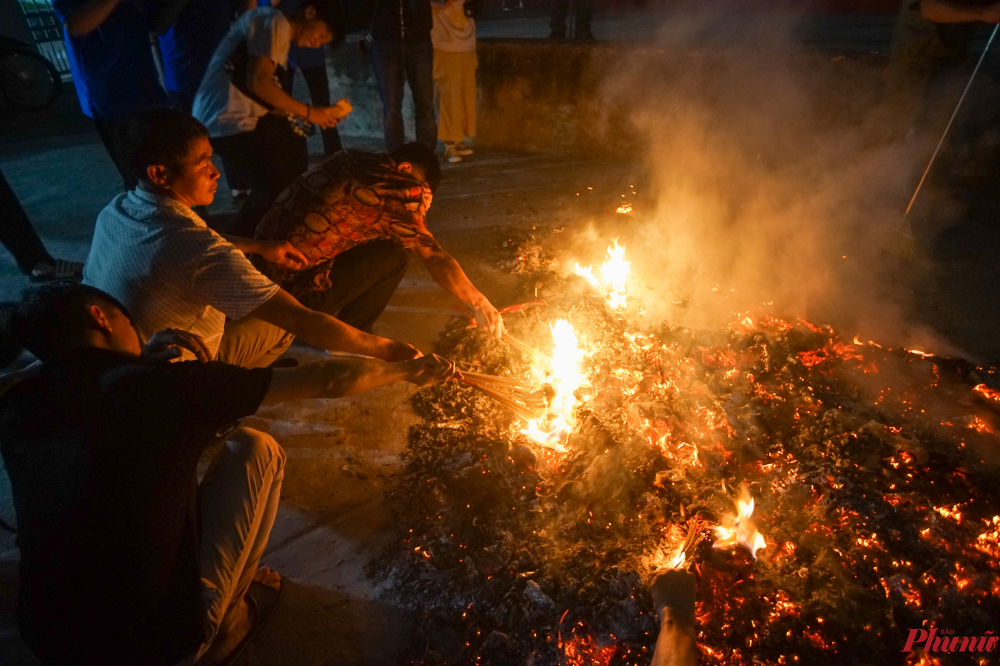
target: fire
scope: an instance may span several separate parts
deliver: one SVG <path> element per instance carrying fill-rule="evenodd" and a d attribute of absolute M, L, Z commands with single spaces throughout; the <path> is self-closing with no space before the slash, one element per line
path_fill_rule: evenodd
<path fill-rule="evenodd" d="M 537 365 L 532 369 L 555 391 L 543 417 L 529 421 L 527 428 L 521 432 L 540 444 L 561 451 L 566 451 L 564 444 L 566 438 L 576 427 L 575 409 L 579 402 L 576 391 L 588 382 L 582 370 L 584 352 L 580 347 L 576 333 L 570 323 L 564 319 L 559 319 L 550 328 L 554 343 L 552 358 L 552 373 L 546 373 Z"/>
<path fill-rule="evenodd" d="M 619 206 L 616 211 L 617 214 L 628 214 L 632 213 L 633 208 L 631 203 L 626 203 Z"/>
<path fill-rule="evenodd" d="M 602 265 L 600 269 L 600 280 L 595 276 L 591 266 L 583 267 L 577 262 L 574 267 L 574 273 L 583 278 L 595 289 L 603 290 L 608 300 L 609 306 L 614 310 L 622 309 L 627 305 L 626 285 L 631 263 L 623 259 L 625 248 L 615 239 L 607 251 L 608 258 Z"/>
<path fill-rule="evenodd" d="M 985 384 L 982 383 L 975 386 L 973 390 L 985 398 L 994 401 L 1000 402 L 1000 391 L 990 388 Z"/>
<path fill-rule="evenodd" d="M 739 496 L 734 502 L 738 515 L 724 514 L 715 530 L 717 539 L 713 547 L 719 549 L 725 549 L 740 544 L 746 547 L 751 553 L 754 559 L 757 559 L 757 551 L 767 547 L 763 536 L 758 532 L 752 517 L 754 509 L 754 501 L 746 485 L 742 482 L 739 487 Z"/>

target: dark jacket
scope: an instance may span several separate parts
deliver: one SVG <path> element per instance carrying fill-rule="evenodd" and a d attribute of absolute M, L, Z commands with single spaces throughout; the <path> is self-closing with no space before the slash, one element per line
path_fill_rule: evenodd
<path fill-rule="evenodd" d="M 397 41 L 429 41 L 432 27 L 432 16 L 430 4 L 430 0 L 375 0 L 376 4 L 371 26 L 371 33 L 373 40 L 382 42 Z"/>

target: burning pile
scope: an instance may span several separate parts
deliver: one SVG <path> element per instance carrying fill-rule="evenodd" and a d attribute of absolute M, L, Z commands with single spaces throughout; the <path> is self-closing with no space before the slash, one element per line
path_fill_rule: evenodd
<path fill-rule="evenodd" d="M 654 567 L 687 567 L 698 575 L 698 642 L 704 664 L 824 664 L 917 663 L 901 650 L 911 628 L 952 628 L 964 636 L 996 631 L 1000 608 L 1000 489 L 997 471 L 979 463 L 984 451 L 997 451 L 998 397 L 994 371 L 953 360 L 840 339 L 831 329 L 800 321 L 745 317 L 725 330 L 690 330 L 664 325 L 633 331 L 620 316 L 628 304 L 624 281 L 613 276 L 627 265 L 616 242 L 609 252 L 610 273 L 578 268 L 574 276 L 547 275 L 561 297 L 506 317 L 512 338 L 551 355 L 549 364 L 458 324 L 445 335 L 438 352 L 464 362 L 520 406 L 512 411 L 482 391 L 441 385 L 416 394 L 413 407 L 425 422 L 411 430 L 405 471 L 390 496 L 401 534 L 368 568 L 384 598 L 419 614 L 410 660 L 426 664 L 648 664 L 658 626 L 645 583 Z M 996 655 L 959 653 L 948 664 L 984 664 Z"/>

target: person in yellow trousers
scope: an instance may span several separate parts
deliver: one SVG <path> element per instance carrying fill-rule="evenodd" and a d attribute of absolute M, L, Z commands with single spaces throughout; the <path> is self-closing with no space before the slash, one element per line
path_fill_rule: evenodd
<path fill-rule="evenodd" d="M 445 143 L 445 157 L 450 163 L 459 162 L 474 152 L 465 142 L 466 138 L 474 138 L 476 133 L 476 79 L 477 59 L 475 22 L 473 18 L 474 0 L 431 0 L 433 17 L 431 36 L 434 51 L 433 74 L 439 96 L 439 120 L 438 135 Z"/>

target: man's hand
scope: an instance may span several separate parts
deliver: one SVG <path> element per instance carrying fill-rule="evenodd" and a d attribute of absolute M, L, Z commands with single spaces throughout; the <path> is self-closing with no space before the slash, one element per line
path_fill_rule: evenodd
<path fill-rule="evenodd" d="M 308 259 L 288 241 L 277 240 L 273 241 L 266 241 L 260 240 L 255 252 L 267 261 L 280 267 L 292 270 L 302 270 L 308 266 Z"/>
<path fill-rule="evenodd" d="M 327 128 L 334 127 L 343 121 L 354 109 L 346 98 L 340 100 L 332 106 L 322 107 L 310 107 L 308 120 L 323 128 Z"/>
<path fill-rule="evenodd" d="M 484 296 L 483 299 L 478 305 L 473 306 L 475 319 L 479 328 L 489 333 L 490 337 L 500 339 L 505 330 L 502 317 L 498 311 Z"/>
<path fill-rule="evenodd" d="M 434 354 L 402 363 L 406 369 L 406 381 L 419 386 L 425 386 L 455 378 L 460 378 L 461 374 L 456 368 L 455 364 Z"/>
<path fill-rule="evenodd" d="M 423 357 L 422 353 L 410 344 L 391 340 L 386 352 L 382 359 L 388 362 L 395 362 L 406 361 L 416 359 Z"/>
<path fill-rule="evenodd" d="M 154 334 L 143 348 L 142 356 L 155 359 L 167 361 L 181 357 L 183 353 L 182 349 L 187 349 L 196 355 L 198 362 L 207 362 L 212 360 L 212 355 L 202 338 L 196 334 L 182 330 L 169 328 Z"/>

